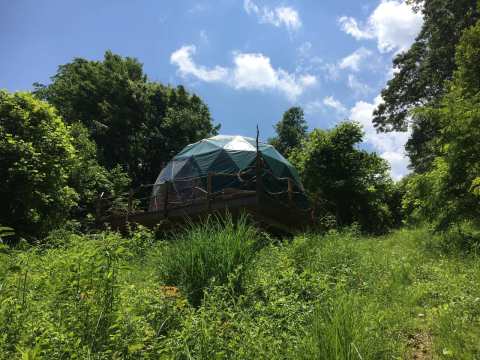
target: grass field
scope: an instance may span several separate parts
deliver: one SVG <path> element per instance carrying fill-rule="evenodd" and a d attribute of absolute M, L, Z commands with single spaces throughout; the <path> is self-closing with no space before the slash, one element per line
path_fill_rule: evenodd
<path fill-rule="evenodd" d="M 21 245 L 15 249 L 0 247 L 0 358 L 5 359 L 112 359 L 130 358 L 135 359 L 313 359 L 480 359 L 480 263 L 476 256 L 442 251 L 441 240 L 424 229 L 401 230 L 382 237 L 364 237 L 352 230 L 321 235 L 309 234 L 281 241 L 257 232 L 244 221 L 237 225 L 212 221 L 166 239 L 158 239 L 149 231 L 139 230 L 127 239 L 113 233 L 81 235 L 66 231 L 53 233 L 44 245 L 32 247 Z"/>

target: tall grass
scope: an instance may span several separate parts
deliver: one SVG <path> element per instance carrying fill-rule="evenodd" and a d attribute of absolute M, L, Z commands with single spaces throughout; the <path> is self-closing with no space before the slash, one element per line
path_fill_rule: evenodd
<path fill-rule="evenodd" d="M 354 297 L 348 297 L 345 293 L 338 298 L 326 304 L 319 305 L 313 314 L 311 327 L 307 338 L 305 350 L 302 354 L 304 359 L 322 359 L 335 360 L 368 359 L 366 356 L 366 344 L 362 338 L 364 331 L 364 326 Z"/>
<path fill-rule="evenodd" d="M 259 243 L 259 236 L 255 228 L 250 225 L 246 216 L 242 216 L 235 222 L 232 217 L 228 215 L 223 218 L 212 216 L 199 224 L 190 224 L 186 230 L 173 236 L 170 243 L 161 255 L 160 260 L 160 273 L 166 285 L 178 286 L 194 306 L 198 306 L 201 302 L 204 290 L 211 284 L 226 284 L 231 274 L 235 273 L 236 278 L 232 283 L 236 290 L 239 288 L 244 269 L 255 255 L 255 250 Z"/>
<path fill-rule="evenodd" d="M 288 241 L 271 241 L 264 247 L 262 237 L 243 217 L 238 221 L 210 217 L 206 222 L 190 226 L 167 241 L 160 241 L 149 231 L 140 228 L 127 238 L 111 233 L 84 235 L 55 232 L 50 239 L 55 246 L 0 249 L 0 359 L 30 358 L 55 359 L 160 359 L 397 359 L 408 358 L 471 359 L 480 358 L 480 264 L 478 257 L 427 250 L 425 238 L 431 243 L 444 241 L 423 229 L 400 230 L 383 237 L 365 237 L 351 232 L 331 232 L 327 234 L 307 234 Z M 167 288 L 161 285 L 175 286 L 181 290 Z"/>

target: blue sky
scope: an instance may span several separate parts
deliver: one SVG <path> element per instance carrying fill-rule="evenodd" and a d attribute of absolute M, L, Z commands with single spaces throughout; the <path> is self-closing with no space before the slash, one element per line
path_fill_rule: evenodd
<path fill-rule="evenodd" d="M 401 0 L 284 0 L 150 1 L 104 0 L 100 1 L 30 0 L 0 0 L 0 87 L 11 91 L 30 90 L 34 82 L 47 83 L 59 65 L 78 57 L 100 60 L 107 48 L 118 54 L 138 58 L 150 79 L 174 85 L 181 84 L 202 97 L 209 107 L 215 122 L 222 124 L 222 133 L 253 136 L 258 122 L 263 139 L 273 136 L 273 126 L 290 106 L 298 105 L 304 108 L 310 128 L 328 128 L 347 118 L 362 122 L 366 133 L 365 147 L 378 153 L 391 163 L 393 177 L 398 179 L 406 173 L 407 162 L 403 148 L 408 133 L 376 134 L 371 124 L 371 111 L 380 101 L 379 92 L 392 75 L 391 59 L 397 53 L 408 48 L 421 27 L 422 19 Z"/>

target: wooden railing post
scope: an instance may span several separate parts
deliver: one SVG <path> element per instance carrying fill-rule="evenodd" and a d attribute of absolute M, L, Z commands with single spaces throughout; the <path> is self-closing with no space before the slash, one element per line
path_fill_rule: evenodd
<path fill-rule="evenodd" d="M 288 197 L 290 205 L 290 207 L 293 203 L 293 183 L 291 178 L 288 178 Z"/>
<path fill-rule="evenodd" d="M 256 190 L 257 202 L 260 203 L 260 201 L 263 189 L 262 182 L 262 163 L 261 154 L 259 150 L 259 133 L 258 124 L 257 126 L 256 147 L 256 165 L 255 169 L 256 175 Z"/>
<path fill-rule="evenodd" d="M 210 213 L 211 209 L 212 193 L 212 181 L 213 175 L 212 173 L 208 173 L 207 180 L 207 198 L 208 210 Z"/>
<path fill-rule="evenodd" d="M 169 181 L 166 181 L 165 183 L 165 187 L 164 202 L 163 207 L 164 217 L 166 218 L 168 217 L 168 213 L 169 189 L 169 185 L 170 185 Z"/>

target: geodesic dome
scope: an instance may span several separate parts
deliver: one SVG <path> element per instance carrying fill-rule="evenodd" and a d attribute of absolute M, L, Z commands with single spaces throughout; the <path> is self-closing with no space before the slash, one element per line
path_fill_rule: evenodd
<path fill-rule="evenodd" d="M 204 196 L 207 191 L 214 193 L 247 190 L 255 190 L 256 173 L 255 169 L 257 152 L 256 140 L 248 137 L 219 135 L 188 145 L 174 157 L 160 173 L 155 183 L 153 196 L 161 196 L 161 185 L 168 183 L 175 201 L 184 202 Z M 303 208 L 308 207 L 303 187 L 296 169 L 271 145 L 260 142 L 258 149 L 261 157 L 262 165 L 262 179 L 265 192 L 273 196 L 287 193 L 288 179 L 291 179 L 297 205 Z M 211 174 L 210 184 L 206 183 L 209 174 Z"/>

